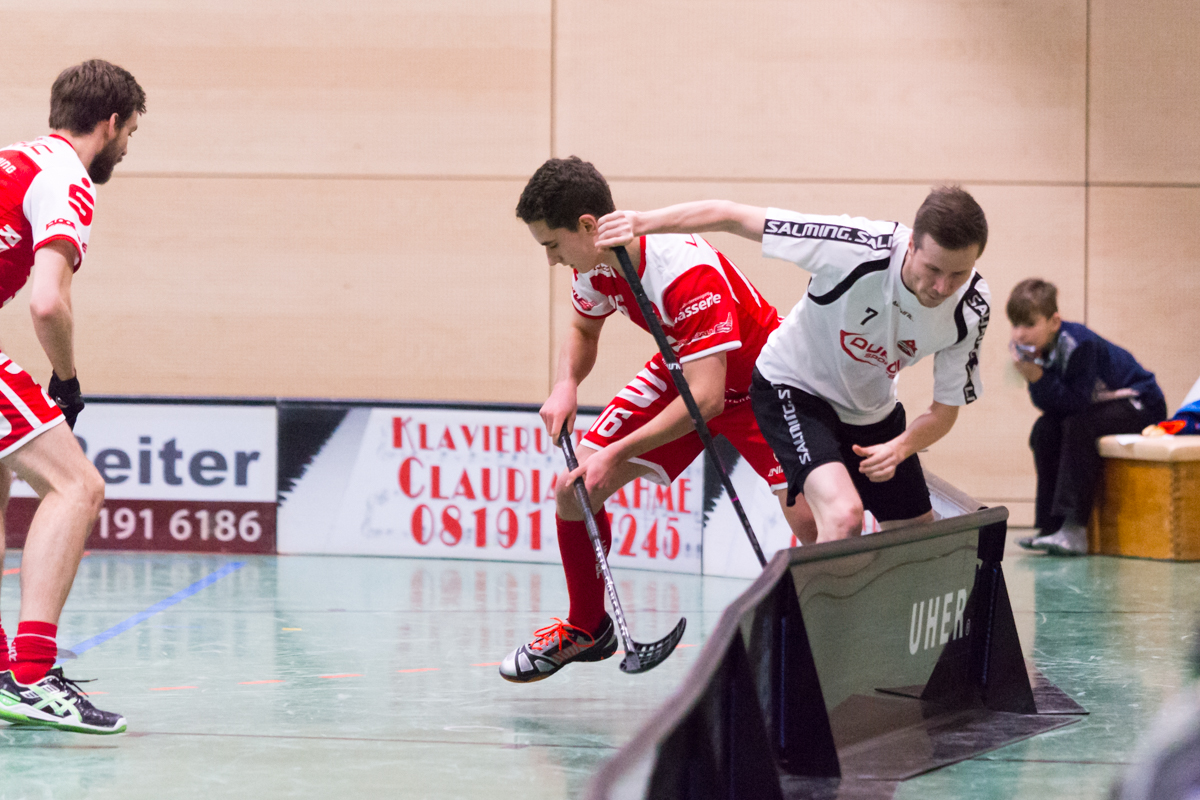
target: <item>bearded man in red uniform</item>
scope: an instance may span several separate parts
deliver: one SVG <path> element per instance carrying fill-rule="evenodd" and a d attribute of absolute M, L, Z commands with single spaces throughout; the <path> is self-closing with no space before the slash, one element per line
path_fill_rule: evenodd
<path fill-rule="evenodd" d="M 84 405 L 75 363 L 71 283 L 86 257 L 98 186 L 108 182 L 145 110 L 145 93 L 128 71 L 107 62 L 94 59 L 62 71 L 51 90 L 50 134 L 0 149 L 0 303 L 7 303 L 31 280 L 30 308 L 35 332 L 54 370 L 46 391 L 6 355 L 0 355 L 0 510 L 6 502 L 13 473 L 29 484 L 41 499 L 28 533 L 21 565 L 21 610 L 11 655 L 5 632 L 0 626 L 0 720 L 78 732 L 103 734 L 124 732 L 127 723 L 121 715 L 98 710 L 54 664 L 57 657 L 57 624 L 74 579 L 87 537 L 104 500 L 104 482 L 70 431 Z M 0 564 L 3 559 L 4 536 L 0 531 Z"/>

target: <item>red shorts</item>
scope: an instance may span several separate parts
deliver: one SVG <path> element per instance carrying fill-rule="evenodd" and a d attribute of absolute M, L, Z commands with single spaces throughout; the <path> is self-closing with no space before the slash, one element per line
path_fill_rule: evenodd
<path fill-rule="evenodd" d="M 624 438 L 650 421 L 679 395 L 660 354 L 655 355 L 629 384 L 610 403 L 583 437 L 583 444 L 597 451 Z M 727 396 L 723 412 L 707 423 L 712 435 L 723 434 L 757 473 L 766 480 L 772 492 L 787 488 L 787 480 L 772 450 L 759 429 L 748 394 L 732 399 Z M 669 485 L 704 449 L 698 434 L 694 431 L 629 460 L 653 469 L 649 479 L 662 485 Z"/>
<path fill-rule="evenodd" d="M 0 457 L 10 454 L 38 435 L 64 421 L 61 411 L 41 387 L 23 369 L 4 354 L 0 352 Z"/>

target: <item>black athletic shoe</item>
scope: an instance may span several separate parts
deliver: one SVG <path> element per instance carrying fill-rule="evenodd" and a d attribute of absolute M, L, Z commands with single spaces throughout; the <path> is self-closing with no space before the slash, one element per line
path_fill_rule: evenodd
<path fill-rule="evenodd" d="M 121 715 L 96 709 L 76 683 L 63 675 L 61 668 L 55 667 L 42 679 L 30 685 L 17 682 L 11 671 L 0 673 L 0 719 L 19 725 L 33 725 L 80 733 L 99 734 L 114 734 L 126 731 L 126 719 Z"/>
<path fill-rule="evenodd" d="M 503 659 L 499 670 L 500 676 L 508 681 L 525 683 L 541 680 L 553 674 L 567 664 L 573 662 L 592 662 L 607 659 L 615 653 L 618 644 L 612 619 L 607 615 L 594 635 L 554 617 L 554 624 L 536 631 L 534 641 L 519 647 Z"/>

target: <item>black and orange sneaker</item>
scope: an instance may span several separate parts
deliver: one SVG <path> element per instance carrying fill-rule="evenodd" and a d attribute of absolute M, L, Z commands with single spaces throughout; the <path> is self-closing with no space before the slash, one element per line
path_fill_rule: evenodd
<path fill-rule="evenodd" d="M 597 630 L 593 634 L 554 617 L 554 624 L 535 631 L 534 640 L 517 648 L 502 660 L 499 671 L 501 677 L 512 682 L 526 683 L 541 680 L 550 676 L 567 664 L 573 662 L 594 662 L 610 658 L 617 650 L 618 642 L 611 618 L 607 614 Z"/>

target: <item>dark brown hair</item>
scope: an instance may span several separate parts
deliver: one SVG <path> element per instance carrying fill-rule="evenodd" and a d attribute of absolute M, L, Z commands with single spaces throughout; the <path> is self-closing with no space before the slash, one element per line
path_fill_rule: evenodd
<path fill-rule="evenodd" d="M 548 159 L 532 176 L 523 191 L 516 209 L 516 215 L 527 224 L 542 220 L 549 227 L 577 231 L 579 218 L 586 213 L 598 218 L 615 210 L 611 192 L 605 179 L 593 165 L 574 156 L 565 159 Z"/>
<path fill-rule="evenodd" d="M 933 189 L 917 211 L 913 228 L 913 242 L 918 249 L 923 242 L 924 235 L 929 234 L 938 245 L 949 250 L 961 250 L 973 244 L 978 246 L 978 255 L 982 255 L 988 236 L 988 227 L 986 217 L 982 209 L 970 194 L 958 186 L 942 186 Z"/>
<path fill-rule="evenodd" d="M 1033 325 L 1039 316 L 1048 318 L 1058 312 L 1056 287 L 1047 281 L 1037 278 L 1030 278 L 1022 281 L 1014 287 L 1007 302 L 1006 312 L 1011 325 L 1025 327 Z"/>
<path fill-rule="evenodd" d="M 51 108 L 49 123 L 51 129 L 68 131 L 77 135 L 88 135 L 102 122 L 117 114 L 119 125 L 125 125 L 135 112 L 146 113 L 145 92 L 127 70 L 103 60 L 93 59 L 63 70 L 56 79 L 51 89 Z"/>

